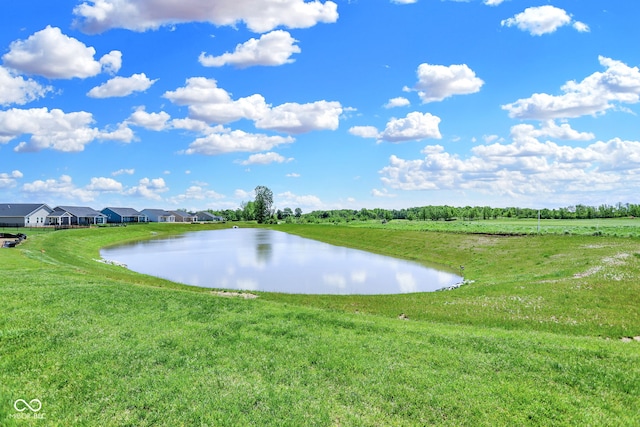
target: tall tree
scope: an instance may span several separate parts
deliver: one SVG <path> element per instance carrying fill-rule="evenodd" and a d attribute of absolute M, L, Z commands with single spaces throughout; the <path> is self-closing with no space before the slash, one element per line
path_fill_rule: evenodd
<path fill-rule="evenodd" d="M 271 210 L 273 203 L 273 193 L 268 187 L 264 186 L 257 186 L 254 191 L 255 191 L 254 212 L 255 218 L 258 223 L 263 223 L 268 220 L 271 215 Z"/>
<path fill-rule="evenodd" d="M 255 204 L 252 200 L 248 202 L 244 202 L 240 205 L 242 206 L 241 216 L 243 220 L 248 221 L 255 219 Z"/>

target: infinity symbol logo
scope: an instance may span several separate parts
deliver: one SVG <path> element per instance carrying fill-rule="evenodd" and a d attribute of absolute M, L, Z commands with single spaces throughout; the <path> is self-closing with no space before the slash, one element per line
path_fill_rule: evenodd
<path fill-rule="evenodd" d="M 14 407 L 16 411 L 22 412 L 28 409 L 34 412 L 39 412 L 42 407 L 42 402 L 38 399 L 34 399 L 27 403 L 24 399 L 17 399 L 14 403 Z"/>

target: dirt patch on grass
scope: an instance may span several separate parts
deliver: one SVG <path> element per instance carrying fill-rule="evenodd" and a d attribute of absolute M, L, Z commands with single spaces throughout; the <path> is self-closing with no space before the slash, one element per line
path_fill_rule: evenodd
<path fill-rule="evenodd" d="M 627 253 L 620 253 L 611 257 L 607 257 L 603 259 L 603 263 L 607 264 L 608 265 L 624 265 L 627 258 L 631 255 Z"/>
<path fill-rule="evenodd" d="M 595 266 L 581 273 L 577 273 L 573 275 L 573 278 L 583 278 L 591 276 L 597 273 L 602 270 L 603 266 Z"/>
<path fill-rule="evenodd" d="M 587 270 L 583 272 L 574 274 L 572 278 L 583 278 L 591 276 L 601 271 L 606 266 L 612 266 L 617 267 L 622 266 L 626 264 L 626 260 L 631 256 L 629 253 L 619 253 L 615 255 L 610 257 L 606 257 L 601 260 L 602 264 L 592 267 Z"/>
<path fill-rule="evenodd" d="M 258 298 L 258 296 L 254 294 L 241 292 L 236 292 L 216 291 L 212 291 L 212 294 L 217 296 L 224 297 L 230 297 L 228 298 L 234 297 L 246 299 L 253 299 Z"/>
<path fill-rule="evenodd" d="M 586 249 L 599 249 L 607 247 L 609 247 L 608 245 L 598 244 L 589 244 L 587 245 L 580 246 L 583 248 Z"/>
<path fill-rule="evenodd" d="M 497 245 L 501 241 L 502 237 L 493 235 L 481 234 L 469 234 L 468 238 L 462 241 L 459 245 L 459 249 L 468 249 L 472 248 L 477 249 L 482 249 L 487 247 L 491 247 Z"/>

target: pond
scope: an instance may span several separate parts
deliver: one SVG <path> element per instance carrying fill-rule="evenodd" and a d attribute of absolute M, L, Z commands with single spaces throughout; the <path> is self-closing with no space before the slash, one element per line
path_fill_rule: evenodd
<path fill-rule="evenodd" d="M 433 291 L 454 285 L 462 281 L 461 277 L 450 272 L 426 267 L 420 264 L 358 250 L 335 246 L 278 231 L 248 228 L 191 232 L 167 238 L 153 239 L 102 249 L 100 254 L 104 259 L 125 264 L 131 270 L 194 286 L 238 290 L 308 294 L 391 294 Z"/>

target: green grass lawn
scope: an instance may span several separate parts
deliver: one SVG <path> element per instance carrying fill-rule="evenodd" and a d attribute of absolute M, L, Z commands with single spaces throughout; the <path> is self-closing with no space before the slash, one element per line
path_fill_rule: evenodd
<path fill-rule="evenodd" d="M 385 224 L 378 220 L 362 221 L 353 221 L 348 224 L 353 227 L 378 228 L 408 230 L 456 232 L 467 233 L 489 233 L 518 234 L 588 235 L 622 237 L 640 237 L 640 219 L 636 218 L 571 219 L 543 219 L 539 221 L 535 219 L 501 218 L 484 220 L 422 221 L 394 220 Z"/>
<path fill-rule="evenodd" d="M 34 233 L 16 249 L 0 249 L 0 425 L 71 426 L 281 426 L 554 425 L 634 426 L 640 423 L 640 342 L 620 339 L 640 335 L 640 240 L 634 238 L 555 235 L 509 237 L 401 229 L 315 225 L 280 225 L 273 228 L 311 238 L 455 269 L 464 264 L 465 278 L 475 282 L 452 291 L 390 296 L 329 296 L 262 294 L 256 299 L 223 298 L 206 289 L 188 287 L 97 262 L 99 248 L 120 242 L 197 229 L 204 226 L 152 225 L 122 228 L 104 228 Z M 14 401 L 39 399 L 43 408 L 37 413 L 15 411 Z"/>

